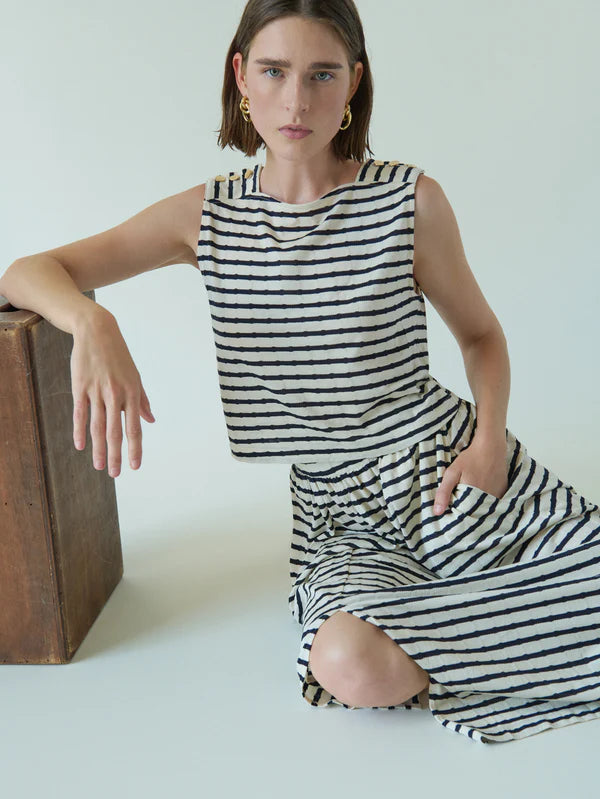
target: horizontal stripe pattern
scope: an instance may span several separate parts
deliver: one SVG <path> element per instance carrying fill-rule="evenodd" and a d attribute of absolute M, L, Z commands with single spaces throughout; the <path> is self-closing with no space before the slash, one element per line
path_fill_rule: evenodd
<path fill-rule="evenodd" d="M 322 622 L 340 609 L 378 626 L 430 675 L 428 708 L 443 727 L 483 743 L 520 739 L 546 730 L 600 717 L 600 508 L 533 458 L 511 431 L 506 429 L 508 489 L 501 499 L 468 484 L 458 483 L 446 512 L 440 517 L 432 513 L 434 496 L 445 469 L 471 441 L 476 428 L 476 406 L 464 399 L 446 426 L 412 447 L 378 457 L 327 466 L 293 464 L 290 469 L 293 528 L 290 553 L 290 611 L 303 628 L 297 667 L 304 698 L 312 705 L 342 704 L 317 682 L 309 667 L 310 647 Z M 387 709 L 423 707 L 417 695 L 408 702 Z"/>
<path fill-rule="evenodd" d="M 260 166 L 207 181 L 196 257 L 208 293 L 221 398 L 232 455 L 238 460 L 310 463 L 342 462 L 350 458 L 372 457 L 406 447 L 443 426 L 456 411 L 460 399 L 429 374 L 425 301 L 413 278 L 414 212 L 415 181 L 424 170 L 413 165 L 367 160 L 354 181 L 334 189 L 315 201 L 299 204 L 284 203 L 260 191 Z"/>

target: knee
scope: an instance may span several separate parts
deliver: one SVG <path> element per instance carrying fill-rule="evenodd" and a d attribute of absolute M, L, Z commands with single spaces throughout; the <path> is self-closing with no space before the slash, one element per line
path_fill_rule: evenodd
<path fill-rule="evenodd" d="M 364 700 L 370 698 L 377 704 L 377 698 L 385 693 L 385 687 L 392 676 L 397 687 L 399 677 L 402 682 L 404 673 L 399 668 L 399 648 L 379 627 L 340 610 L 323 622 L 313 640 L 309 656 L 310 668 L 316 680 L 339 701 L 352 706 L 361 706 Z M 414 678 L 414 674 L 408 675 L 409 681 Z"/>
<path fill-rule="evenodd" d="M 320 672 L 335 672 L 350 678 L 367 665 L 369 657 L 369 643 L 373 642 L 374 636 L 369 628 L 375 632 L 378 628 L 344 611 L 337 611 L 322 623 L 314 637 L 310 651 L 309 660 L 312 672 L 316 676 L 315 669 Z"/>
<path fill-rule="evenodd" d="M 374 637 L 368 627 L 378 630 L 370 624 L 343 611 L 338 611 L 322 623 L 313 640 L 309 656 L 309 662 L 312 673 L 322 685 L 332 692 L 330 686 L 338 688 L 355 684 L 363 679 L 373 666 L 373 648 L 369 646 L 369 642 L 374 643 Z M 364 630 L 357 625 L 365 625 Z"/>

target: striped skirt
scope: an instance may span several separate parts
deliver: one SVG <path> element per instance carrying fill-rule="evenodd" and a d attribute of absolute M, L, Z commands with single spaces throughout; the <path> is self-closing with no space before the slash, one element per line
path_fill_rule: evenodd
<path fill-rule="evenodd" d="M 429 710 L 444 727 L 483 743 L 509 741 L 559 727 L 600 717 L 600 509 L 530 456 L 521 442 L 506 429 L 508 488 L 502 499 L 473 486 L 459 482 L 443 515 L 433 515 L 433 499 L 445 469 L 471 441 L 476 428 L 476 406 L 464 398 L 447 426 L 414 446 L 370 459 L 331 464 L 292 464 L 289 474 L 293 516 L 290 562 L 290 612 L 303 628 L 297 667 L 303 696 L 312 706 L 343 705 L 315 680 L 309 666 L 310 647 L 321 622 L 340 609 L 378 626 L 429 674 Z M 417 696 L 403 704 L 381 709 L 428 708 Z"/>

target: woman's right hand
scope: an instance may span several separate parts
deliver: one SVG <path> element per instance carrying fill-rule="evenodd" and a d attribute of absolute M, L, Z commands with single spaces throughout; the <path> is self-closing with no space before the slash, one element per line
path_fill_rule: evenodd
<path fill-rule="evenodd" d="M 77 450 L 84 450 L 86 445 L 86 427 L 88 416 L 88 404 L 91 408 L 90 433 L 93 445 L 93 462 L 96 469 L 103 470 L 106 463 L 106 446 L 108 442 L 108 470 L 110 476 L 115 477 L 120 473 L 123 435 L 121 424 L 121 412 L 125 411 L 125 426 L 128 443 L 128 452 L 131 469 L 137 469 L 141 465 L 142 449 L 142 434 L 140 416 L 150 423 L 155 421 L 139 374 L 113 315 L 103 309 L 101 313 L 95 314 L 79 326 L 73 335 L 74 342 L 71 357 L 71 368 L 73 403 L 74 443 Z"/>

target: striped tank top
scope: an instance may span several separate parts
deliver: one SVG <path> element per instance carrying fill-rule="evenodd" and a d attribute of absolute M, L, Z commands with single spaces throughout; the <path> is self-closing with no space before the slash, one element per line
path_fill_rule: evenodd
<path fill-rule="evenodd" d="M 440 429 L 457 411 L 461 399 L 430 375 L 424 298 L 413 277 L 414 203 L 416 178 L 424 171 L 415 165 L 370 159 L 363 163 L 354 181 L 337 187 L 312 202 L 288 204 L 260 192 L 260 165 L 207 180 L 196 256 L 206 289 L 212 321 L 221 399 L 232 456 L 238 460 L 295 463 L 324 463 L 372 458 L 411 446 Z"/>

